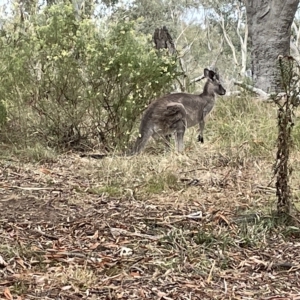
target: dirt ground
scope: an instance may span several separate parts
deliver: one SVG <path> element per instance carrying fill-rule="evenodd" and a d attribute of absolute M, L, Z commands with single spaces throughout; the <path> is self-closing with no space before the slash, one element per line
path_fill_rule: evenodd
<path fill-rule="evenodd" d="M 94 168 L 89 174 L 83 171 L 90 160 L 73 154 L 59 158 L 58 162 L 39 164 L 21 163 L 13 160 L 0 162 L 0 209 L 1 213 L 0 242 L 0 299 L 172 299 L 300 299 L 300 242 L 298 226 L 290 226 L 284 229 L 277 227 L 265 208 L 270 199 L 274 199 L 274 189 L 268 185 L 268 177 L 263 182 L 257 179 L 257 173 L 267 172 L 271 166 L 252 162 L 237 167 L 223 163 L 208 171 L 199 170 L 194 172 L 180 171 L 176 186 L 160 193 L 139 193 L 139 187 L 129 184 L 124 187 L 124 193 L 116 196 L 95 190 L 96 182 L 94 175 L 104 162 L 93 161 Z"/>

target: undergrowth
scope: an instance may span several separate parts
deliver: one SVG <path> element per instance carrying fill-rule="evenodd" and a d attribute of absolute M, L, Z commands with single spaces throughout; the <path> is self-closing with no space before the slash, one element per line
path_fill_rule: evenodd
<path fill-rule="evenodd" d="M 207 130 L 212 132 L 211 142 L 219 146 L 219 148 L 224 149 L 240 148 L 245 149 L 248 155 L 253 157 L 270 156 L 273 151 L 276 140 L 277 129 L 276 128 L 276 109 L 274 104 L 254 99 L 246 94 L 242 94 L 240 97 L 229 97 L 224 99 L 219 99 L 210 121 L 207 123 Z"/>
<path fill-rule="evenodd" d="M 276 134 L 273 106 L 268 103 L 259 103 L 252 99 L 230 98 L 219 101 L 206 126 L 206 144 L 196 143 L 196 128 L 187 129 L 186 150 L 182 155 L 172 151 L 167 153 L 152 141 L 140 156 L 125 157 L 118 153 L 101 159 L 83 158 L 73 153 L 55 156 L 55 160 L 45 159 L 50 156 L 43 148 L 36 147 L 36 151 L 30 151 L 24 164 L 26 149 L 22 154 L 22 161 L 0 160 L 2 224 L 1 233 L 2 242 L 1 254 L 16 274 L 22 273 L 27 278 L 12 277 L 10 271 L 3 270 L 12 281 L 3 281 L 15 295 L 33 294 L 38 298 L 44 298 L 44 291 L 50 299 L 61 297 L 55 293 L 50 297 L 48 291 L 53 290 L 53 286 L 65 293 L 108 295 L 121 288 L 126 293 L 137 286 L 165 287 L 165 291 L 169 291 L 171 277 L 174 294 L 167 294 L 169 298 L 177 299 L 176 292 L 183 291 L 189 292 L 186 282 L 191 286 L 194 293 L 198 294 L 203 290 L 211 292 L 200 299 L 214 299 L 216 295 L 236 297 L 238 291 L 244 296 L 260 299 L 268 295 L 283 293 L 297 281 L 297 268 L 298 242 L 300 231 L 296 219 L 282 219 L 272 213 L 276 208 L 276 198 L 272 168 L 275 150 L 273 138 Z M 299 198 L 300 158 L 297 154 L 298 147 L 295 143 L 292 161 L 294 169 L 291 179 L 294 194 Z M 252 141 L 253 136 L 262 140 L 265 147 Z M 237 109 L 234 105 L 235 101 L 244 101 Z M 226 140 L 222 134 L 230 129 L 230 134 Z M 263 289 L 258 291 L 258 278 Z M 219 288 L 221 282 L 226 282 L 226 287 Z M 36 280 L 46 285 L 35 285 Z M 22 252 L 18 249 L 21 240 Z M 271 272 L 273 276 L 262 276 Z M 292 283 L 286 287 L 283 282 Z M 251 123 L 251 117 L 257 121 Z"/>

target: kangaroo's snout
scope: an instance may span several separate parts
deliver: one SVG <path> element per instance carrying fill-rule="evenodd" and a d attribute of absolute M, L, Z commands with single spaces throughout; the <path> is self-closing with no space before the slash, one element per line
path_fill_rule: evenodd
<path fill-rule="evenodd" d="M 220 86 L 220 90 L 219 95 L 225 95 L 226 93 L 226 89 L 224 88 L 222 87 L 224 86 Z"/>

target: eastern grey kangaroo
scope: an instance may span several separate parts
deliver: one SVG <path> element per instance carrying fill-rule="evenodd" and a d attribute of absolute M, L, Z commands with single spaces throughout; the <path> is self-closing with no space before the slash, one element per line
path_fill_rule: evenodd
<path fill-rule="evenodd" d="M 148 106 L 142 118 L 139 130 L 139 136 L 136 141 L 133 151 L 133 154 L 138 154 L 145 146 L 150 137 L 156 138 L 160 136 L 164 137 L 166 145 L 169 145 L 170 137 L 171 134 L 175 133 L 175 140 L 176 150 L 181 153 L 184 149 L 184 144 L 183 139 L 186 128 L 199 124 L 199 130 L 198 141 L 204 143 L 203 134 L 205 124 L 204 120 L 206 115 L 210 113 L 215 103 L 215 94 L 221 95 L 225 95 L 226 91 L 220 83 L 218 74 L 211 70 L 205 68 L 203 78 L 207 79 L 202 93 L 199 95 L 184 93 L 179 93 L 169 94 L 157 99 Z"/>

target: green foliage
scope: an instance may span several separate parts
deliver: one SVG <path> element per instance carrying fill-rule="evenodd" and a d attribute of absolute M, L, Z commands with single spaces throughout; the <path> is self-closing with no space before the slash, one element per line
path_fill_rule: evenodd
<path fill-rule="evenodd" d="M 134 31 L 134 23 L 128 22 L 115 24 L 105 40 L 95 39 L 96 43 L 90 46 L 88 56 L 89 63 L 87 71 L 90 75 L 91 90 L 89 90 L 91 98 L 95 99 L 94 107 L 99 113 L 97 122 L 104 125 L 98 129 L 101 136 L 109 138 L 116 147 L 120 141 L 127 143 L 135 123 L 136 118 L 153 97 L 157 96 L 159 91 L 167 90 L 170 84 L 176 76 L 176 62 L 174 58 L 166 56 L 158 57 L 156 53 L 147 42 L 147 37 Z M 99 87 L 101 87 L 101 91 L 99 94 Z M 96 70 L 93 66 L 97 66 Z"/>
<path fill-rule="evenodd" d="M 113 185 L 108 185 L 97 188 L 91 188 L 89 191 L 89 193 L 96 194 L 101 194 L 99 195 L 106 194 L 112 197 L 121 197 L 123 192 L 121 187 L 117 185 L 115 185 L 111 184 Z"/>
<path fill-rule="evenodd" d="M 2 101 L 0 101 L 0 129 L 1 127 L 1 126 L 5 124 L 7 119 L 7 112 L 5 107 Z"/>
<path fill-rule="evenodd" d="M 11 156 L 12 152 L 16 155 L 21 159 L 24 161 L 33 161 L 42 163 L 47 162 L 52 162 L 56 161 L 57 155 L 57 154 L 54 149 L 52 149 L 41 144 L 37 142 L 32 146 L 28 145 L 27 147 L 20 150 L 18 149 L 11 149 L 9 150 L 14 150 L 9 153 Z"/>
<path fill-rule="evenodd" d="M 9 138 L 28 143 L 34 141 L 55 148 L 92 146 L 99 141 L 108 149 L 125 146 L 141 112 L 153 97 L 166 91 L 176 76 L 176 58 L 166 56 L 158 57 L 148 41 L 148 37 L 135 31 L 135 23 L 121 20 L 114 23 L 106 24 L 88 19 L 78 19 L 72 5 L 61 3 L 49 6 L 21 24 L 14 20 L 6 24 L 0 42 L 2 50 L 0 54 L 1 70 L 7 75 L 1 77 L 0 100 L 6 103 L 6 111 L 0 105 L 0 112 L 7 112 L 8 128 L 12 131 Z M 1 134 L 5 134 L 4 129 Z"/>

